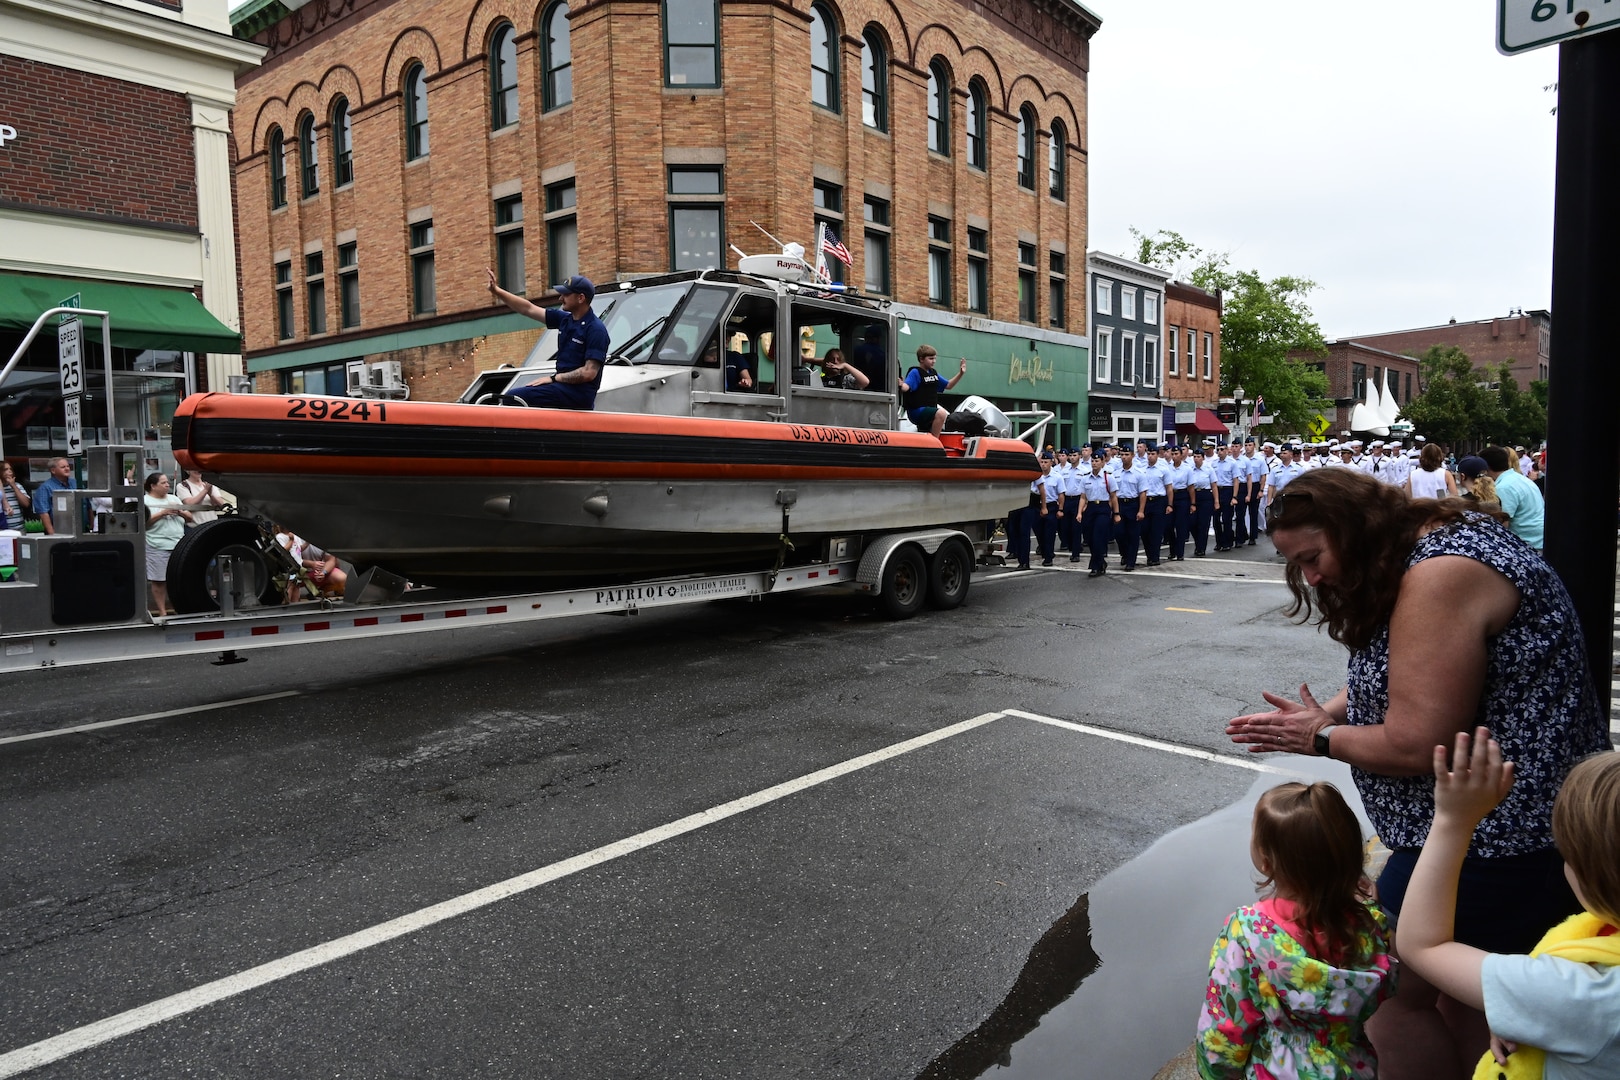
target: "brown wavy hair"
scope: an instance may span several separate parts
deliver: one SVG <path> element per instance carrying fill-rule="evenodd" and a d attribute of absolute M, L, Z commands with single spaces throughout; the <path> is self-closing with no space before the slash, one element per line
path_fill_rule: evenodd
<path fill-rule="evenodd" d="M 1253 824 L 1254 845 L 1272 868 L 1261 888 L 1274 887 L 1294 901 L 1300 927 L 1326 944 L 1328 955 L 1318 958 L 1337 963 L 1366 962 L 1369 958 L 1357 947 L 1359 934 L 1373 932 L 1376 925 L 1363 899 L 1371 890 L 1365 871 L 1365 850 L 1360 823 L 1336 787 L 1328 782 L 1305 783 L 1292 782 L 1264 791 L 1256 805 Z"/>
<path fill-rule="evenodd" d="M 1334 585 L 1307 586 L 1302 569 L 1290 562 L 1285 578 L 1295 601 L 1286 614 L 1305 622 L 1315 614 L 1318 626 L 1326 626 L 1330 637 L 1355 651 L 1367 647 L 1392 614 L 1408 559 L 1423 528 L 1460 521 L 1473 506 L 1461 499 L 1414 499 L 1403 488 L 1385 484 L 1355 468 L 1319 468 L 1295 479 L 1274 499 L 1267 516 L 1267 535 L 1279 529 L 1319 529 L 1339 562 L 1340 572 Z"/>

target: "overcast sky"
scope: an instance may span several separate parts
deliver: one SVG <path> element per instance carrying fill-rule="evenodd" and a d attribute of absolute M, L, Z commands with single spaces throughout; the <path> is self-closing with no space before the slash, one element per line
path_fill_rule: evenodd
<path fill-rule="evenodd" d="M 1555 130 L 1556 46 L 1508 58 L 1495 51 L 1495 0 L 1414 0 L 1400 5 L 1269 0 L 1082 0 L 1104 23 L 1092 41 L 1089 89 L 1089 244 L 1094 249 L 1129 255 L 1129 228 L 1174 230 L 1205 249 L 1232 252 L 1232 267 L 1317 281 L 1310 303 L 1327 338 L 1505 315 L 1511 307 L 1549 307 Z"/>

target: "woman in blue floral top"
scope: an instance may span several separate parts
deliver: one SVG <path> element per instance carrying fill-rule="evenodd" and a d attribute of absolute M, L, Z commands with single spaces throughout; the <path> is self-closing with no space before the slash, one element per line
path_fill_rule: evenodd
<path fill-rule="evenodd" d="M 1416 858 L 1434 816 L 1432 747 L 1479 725 L 1488 726 L 1522 771 L 1512 794 L 1477 829 L 1462 875 L 1456 917 L 1456 939 L 1494 953 L 1527 953 L 1547 928 L 1580 909 L 1551 838 L 1552 802 L 1566 774 L 1583 756 L 1610 748 L 1607 720 L 1591 682 L 1580 625 L 1563 583 L 1540 556 L 1498 523 L 1459 500 L 1418 499 L 1352 469 L 1323 469 L 1295 480 L 1268 510 L 1268 534 L 1286 559 L 1294 613 L 1311 618 L 1351 650 L 1346 689 L 1320 705 L 1304 685 L 1298 702 L 1276 693 L 1263 695 L 1275 710 L 1235 718 L 1227 733 L 1254 752 L 1321 753 L 1349 763 L 1369 817 L 1392 854 L 1377 884 L 1378 900 L 1397 917 Z M 1368 1029 L 1391 1075 L 1454 1076 L 1484 1051 L 1490 1038 L 1482 1013 L 1440 999 L 1437 990 L 1409 974 L 1405 987 Z"/>
<path fill-rule="evenodd" d="M 1383 914 L 1365 900 L 1364 847 L 1359 822 L 1336 788 L 1326 783 L 1288 783 L 1264 792 L 1255 809 L 1251 855 L 1272 892 L 1261 900 L 1234 913 L 1212 949 L 1208 990 L 1198 1027 L 1197 1064 L 1204 1080 L 1329 1080 L 1336 1077 L 1369 1080 L 1377 1075 L 1377 1059 L 1363 1031 L 1365 1022 L 1391 990 L 1393 982 L 1389 937 Z"/>

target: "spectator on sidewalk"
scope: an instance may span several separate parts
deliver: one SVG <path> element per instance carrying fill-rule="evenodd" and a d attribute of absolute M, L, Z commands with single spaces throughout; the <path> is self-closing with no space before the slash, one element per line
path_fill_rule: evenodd
<path fill-rule="evenodd" d="M 1564 583 L 1540 556 L 1495 521 L 1450 501 L 1417 500 L 1354 469 L 1321 469 L 1293 481 L 1267 513 L 1270 538 L 1288 562 L 1287 581 L 1295 600 L 1290 614 L 1312 617 L 1351 650 L 1345 689 L 1320 705 L 1302 685 L 1298 702 L 1272 692 L 1264 695 L 1276 710 L 1234 718 L 1227 730 L 1233 740 L 1257 753 L 1279 751 L 1329 756 L 1350 764 L 1369 817 L 1391 854 L 1377 884 L 1378 900 L 1398 918 L 1417 855 L 1434 815 L 1432 747 L 1485 722 L 1517 764 L 1519 780 L 1510 796 L 1483 821 L 1469 850 L 1457 912 L 1457 939 L 1491 952 L 1525 953 L 1549 926 L 1577 910 L 1550 827 L 1554 796 L 1573 765 L 1589 754 L 1610 748 L 1608 720 L 1590 678 L 1579 621 Z M 1413 976 L 1368 1026 L 1387 1078 L 1456 1076 L 1464 1061 L 1476 1060 L 1489 1042 L 1483 1016 Z"/>
<path fill-rule="evenodd" d="M 149 474 L 144 484 L 144 502 L 148 514 L 146 534 L 146 573 L 151 593 L 153 614 L 159 616 L 176 613 L 169 606 L 166 585 L 166 576 L 170 555 L 184 533 L 185 523 L 191 519 L 191 513 L 172 491 L 169 477 L 161 472 Z"/>
<path fill-rule="evenodd" d="M 13 468 L 9 462 L 0 462 L 0 501 L 0 528 L 18 530 L 22 529 L 24 519 L 30 512 L 32 501 L 26 489 L 17 482 Z"/>
<path fill-rule="evenodd" d="M 1492 446 L 1485 449 L 1481 454 L 1495 482 L 1497 494 L 1503 510 L 1509 517 L 1509 529 L 1538 552 L 1544 547 L 1544 501 L 1540 490 L 1511 464 L 1509 451 L 1502 447 Z"/>
<path fill-rule="evenodd" d="M 1383 913 L 1366 899 L 1365 849 L 1360 822 L 1331 783 L 1293 783 L 1273 787 L 1260 797 L 1253 816 L 1251 856 L 1268 892 L 1259 902 L 1233 913 L 1211 953 L 1209 983 L 1198 1027 L 1199 1075 L 1214 1080 L 1286 1076 L 1303 1080 L 1370 1080 L 1378 1074 L 1377 1058 L 1365 1032 L 1366 1020 L 1395 987 L 1390 938 Z"/>
<path fill-rule="evenodd" d="M 49 477 L 36 489 L 32 499 L 34 513 L 38 515 L 47 535 L 55 534 L 58 530 L 52 520 L 52 497 L 54 492 L 64 490 L 76 490 L 72 465 L 67 457 L 54 457 L 49 462 Z"/>
<path fill-rule="evenodd" d="M 192 526 L 201 525 L 216 519 L 219 511 L 228 505 L 227 500 L 211 483 L 203 480 L 199 469 L 187 468 L 186 477 L 180 484 L 177 492 L 181 500 L 192 512 Z"/>
<path fill-rule="evenodd" d="M 1452 745 L 1434 747 L 1436 814 L 1410 882 L 1398 933 L 1400 952 L 1410 969 L 1456 1000 L 1484 1012 L 1491 1034 L 1491 1051 L 1480 1059 L 1475 1076 L 1593 1080 L 1620 1076 L 1620 900 L 1620 755 L 1606 752 L 1587 759 L 1573 768 L 1558 794 L 1551 825 L 1568 877 L 1583 910 L 1549 930 L 1527 955 L 1475 948 L 1454 939 L 1458 881 L 1475 828 L 1502 802 L 1514 784 L 1514 763 L 1503 761 L 1500 745 L 1480 726 L 1472 738 L 1460 732 Z"/>

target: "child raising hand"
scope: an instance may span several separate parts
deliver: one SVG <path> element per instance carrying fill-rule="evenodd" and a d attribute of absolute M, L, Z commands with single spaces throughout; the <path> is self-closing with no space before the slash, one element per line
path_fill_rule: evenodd
<path fill-rule="evenodd" d="M 1472 735 L 1458 733 L 1453 750 L 1436 745 L 1434 756 L 1436 814 L 1408 887 L 1397 933 L 1400 956 L 1416 973 L 1456 1000 L 1484 1012 L 1492 1033 L 1492 1050 L 1480 1060 L 1475 1076 L 1496 1079 L 1592 1080 L 1620 1076 L 1620 899 L 1620 754 L 1609 752 L 1587 758 L 1572 769 L 1555 799 L 1552 822 L 1554 840 L 1565 861 L 1565 874 L 1585 910 L 1551 929 L 1528 956 L 1489 953 L 1453 940 L 1458 876 L 1475 827 L 1504 798 L 1513 781 L 1513 765 L 1482 726 Z"/>
<path fill-rule="evenodd" d="M 1376 1057 L 1364 1033 L 1365 1020 L 1393 989 L 1390 944 L 1382 912 L 1366 900 L 1365 851 L 1359 822 L 1333 784 L 1286 783 L 1263 793 L 1255 808 L 1250 855 L 1271 891 L 1257 903 L 1234 912 L 1212 950 L 1209 985 L 1198 1027 L 1197 1062 L 1201 1078 L 1366 1079 L 1377 1075 Z"/>

